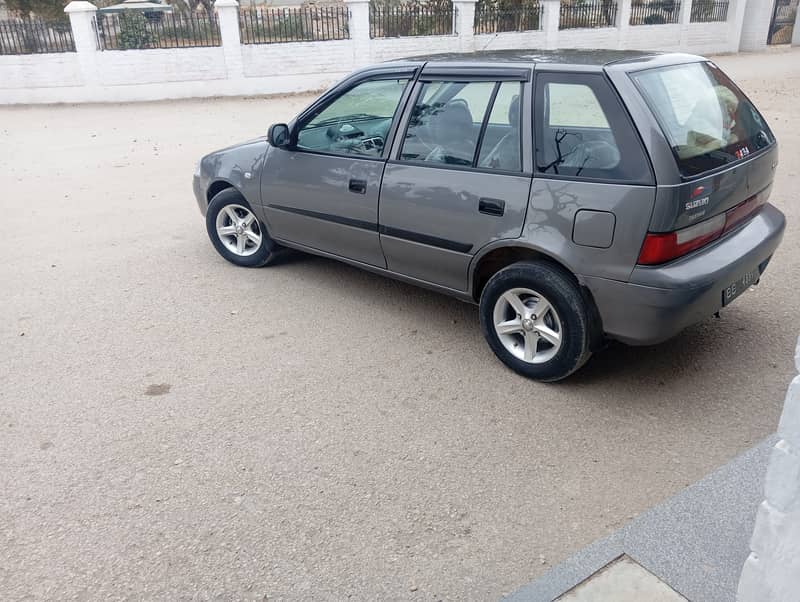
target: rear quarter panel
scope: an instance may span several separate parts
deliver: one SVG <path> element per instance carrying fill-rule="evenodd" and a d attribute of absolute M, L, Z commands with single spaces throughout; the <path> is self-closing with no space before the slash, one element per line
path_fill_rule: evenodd
<path fill-rule="evenodd" d="M 636 263 L 652 212 L 655 195 L 655 186 L 612 184 L 587 181 L 571 181 L 535 177 L 533 181 L 523 236 L 535 248 L 556 258 L 577 275 L 586 275 L 627 281 Z M 574 215 L 581 209 L 611 212 L 616 220 L 611 244 L 607 249 L 576 244 L 573 240 Z"/>

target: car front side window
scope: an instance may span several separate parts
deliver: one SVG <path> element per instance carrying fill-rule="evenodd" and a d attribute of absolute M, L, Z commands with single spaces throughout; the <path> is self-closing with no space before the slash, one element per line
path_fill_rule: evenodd
<path fill-rule="evenodd" d="M 370 157 L 380 157 L 396 111 L 408 82 L 408 78 L 395 78 L 364 81 L 348 90 L 305 121 L 297 131 L 296 148 L 300 150 L 337 154 Z"/>

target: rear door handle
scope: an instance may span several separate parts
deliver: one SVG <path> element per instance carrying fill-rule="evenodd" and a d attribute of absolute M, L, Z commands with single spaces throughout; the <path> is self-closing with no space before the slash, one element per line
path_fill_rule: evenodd
<path fill-rule="evenodd" d="M 485 198 L 479 198 L 479 212 L 485 214 L 495 216 L 504 216 L 505 202 L 499 199 Z"/>
<path fill-rule="evenodd" d="M 349 182 L 349 190 L 354 193 L 361 194 L 366 194 L 367 184 L 366 180 L 350 179 Z"/>

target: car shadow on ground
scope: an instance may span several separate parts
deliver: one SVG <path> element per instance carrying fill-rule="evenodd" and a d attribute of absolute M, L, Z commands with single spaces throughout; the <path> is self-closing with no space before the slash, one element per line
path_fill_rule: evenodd
<path fill-rule="evenodd" d="M 754 368 L 753 359 L 745 351 L 729 348 L 730 337 L 745 330 L 758 331 L 759 325 L 752 320 L 758 318 L 758 311 L 747 319 L 748 327 L 741 326 L 745 321 L 732 319 L 731 314 L 718 318 L 713 316 L 685 330 L 673 338 L 658 345 L 643 347 L 633 347 L 610 340 L 604 348 L 596 352 L 584 367 L 557 386 L 584 386 L 621 380 L 651 381 L 654 387 L 664 386 L 689 374 L 696 375 L 705 368 L 718 367 L 721 356 L 737 365 L 737 359 L 730 354 L 742 354 L 738 365 L 744 369 Z M 392 305 L 385 302 L 387 295 L 399 295 L 404 301 L 403 312 L 418 312 L 421 322 L 448 328 L 456 327 L 463 331 L 464 336 L 484 343 L 480 330 L 477 306 L 451 299 L 442 294 L 366 271 L 334 260 L 293 251 L 289 251 L 272 266 L 270 270 L 295 270 L 298 278 L 310 278 L 317 284 L 344 290 L 361 299 L 373 300 L 376 305 Z M 486 370 L 509 370 L 497 361 L 486 346 L 487 359 L 493 360 Z"/>

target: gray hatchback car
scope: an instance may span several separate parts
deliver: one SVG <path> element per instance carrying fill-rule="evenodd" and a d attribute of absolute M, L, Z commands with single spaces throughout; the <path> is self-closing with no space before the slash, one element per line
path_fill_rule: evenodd
<path fill-rule="evenodd" d="M 576 371 L 608 337 L 636 346 L 658 343 L 719 310 L 759 281 L 783 235 L 784 215 L 767 201 L 779 159 L 775 139 L 763 116 L 718 67 L 700 56 L 610 51 L 507 51 L 425 57 L 386 63 L 358 71 L 327 91 L 290 123 L 271 125 L 268 136 L 209 154 L 198 163 L 193 188 L 212 243 L 224 259 L 243 267 L 267 266 L 287 247 L 326 256 L 479 304 L 480 324 L 487 342 L 499 359 L 518 373 L 546 382 L 561 379 Z"/>

